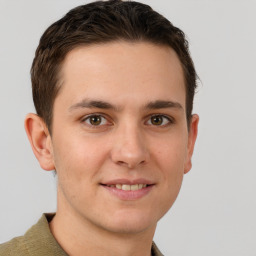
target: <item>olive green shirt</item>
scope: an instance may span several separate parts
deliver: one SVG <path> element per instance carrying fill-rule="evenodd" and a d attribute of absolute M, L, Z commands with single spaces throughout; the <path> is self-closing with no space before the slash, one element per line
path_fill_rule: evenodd
<path fill-rule="evenodd" d="M 10 241 L 0 245 L 0 256 L 68 256 L 55 239 L 52 234 L 50 230 L 48 225 L 52 218 L 53 218 L 54 214 L 43 214 L 39 221 L 26 232 L 24 236 L 22 236 L 15 238 Z M 152 256 L 163 256 L 154 243 L 152 245 Z"/>

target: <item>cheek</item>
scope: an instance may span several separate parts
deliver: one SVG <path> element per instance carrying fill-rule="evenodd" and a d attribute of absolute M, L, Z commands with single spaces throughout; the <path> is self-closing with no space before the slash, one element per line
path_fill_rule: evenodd
<path fill-rule="evenodd" d="M 95 142 L 87 139 L 83 136 L 78 133 L 74 133 L 74 134 L 67 132 L 68 136 L 62 135 L 64 134 L 55 137 L 54 146 L 55 153 L 54 156 L 57 161 L 59 158 L 60 161 L 65 163 L 64 166 L 69 166 L 69 168 L 72 168 L 76 166 L 78 167 L 83 164 L 91 162 L 89 161 L 97 157 L 96 151 L 97 153 L 97 147 Z M 87 165 L 83 165 L 84 167 Z"/>
<path fill-rule="evenodd" d="M 55 148 L 55 155 L 56 169 L 58 177 L 58 186 L 60 190 L 60 194 L 66 199 L 62 201 L 67 201 L 71 205 L 76 208 L 81 204 L 85 202 L 89 201 L 88 198 L 92 197 L 92 185 L 97 183 L 94 177 L 97 172 L 97 168 L 96 164 L 92 164 L 93 161 L 90 153 L 87 153 L 86 147 L 82 147 L 81 145 L 66 144 L 65 147 Z"/>
<path fill-rule="evenodd" d="M 187 153 L 186 138 L 178 140 L 169 140 L 169 143 L 162 144 L 161 150 L 158 150 L 158 153 L 156 157 L 159 170 L 161 170 L 161 181 L 163 194 L 165 194 L 165 199 L 164 203 L 167 209 L 169 209 L 175 200 L 180 190 L 183 178 L 184 172 L 185 161 Z"/>
<path fill-rule="evenodd" d="M 154 151 L 157 152 L 156 160 L 157 158 L 157 163 L 160 165 L 164 175 L 171 175 L 177 173 L 183 173 L 184 169 L 184 166 L 187 155 L 186 139 L 184 138 L 185 139 L 175 140 L 166 140 L 166 141 L 162 143 L 161 147 L 157 147 L 159 149 Z"/>
<path fill-rule="evenodd" d="M 59 177 L 59 182 L 70 184 L 77 184 L 77 187 L 82 186 L 89 182 L 93 184 L 97 182 L 96 177 L 100 171 L 103 164 L 107 156 L 107 149 L 104 143 L 100 146 L 94 138 L 90 138 L 76 134 L 69 134 L 69 136 L 64 136 L 60 134 L 60 136 L 56 136 L 53 146 L 54 156 L 54 160 L 57 173 Z"/>

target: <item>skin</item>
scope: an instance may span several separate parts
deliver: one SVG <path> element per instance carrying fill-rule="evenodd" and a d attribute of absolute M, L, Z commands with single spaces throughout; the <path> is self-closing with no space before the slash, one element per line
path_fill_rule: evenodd
<path fill-rule="evenodd" d="M 36 114 L 29 114 L 25 121 L 25 127 L 34 152 L 42 168 L 46 170 L 56 169 L 58 176 L 58 202 L 56 215 L 50 225 L 51 231 L 60 244 L 69 255 L 82 255 L 90 250 L 90 255 L 150 255 L 150 249 L 157 222 L 170 208 L 178 195 L 184 174 L 191 170 L 191 159 L 197 134 L 198 116 L 193 114 L 188 130 L 185 108 L 185 84 L 181 64 L 176 54 L 171 48 L 147 43 L 112 42 L 105 44 L 79 47 L 73 50 L 66 56 L 61 72 L 62 87 L 54 102 L 52 130 L 51 136 L 43 121 Z M 136 199 L 123 199 L 108 190 L 105 185 L 116 179 L 124 179 L 131 183 L 139 179 L 144 179 L 151 185 L 148 193 Z"/>

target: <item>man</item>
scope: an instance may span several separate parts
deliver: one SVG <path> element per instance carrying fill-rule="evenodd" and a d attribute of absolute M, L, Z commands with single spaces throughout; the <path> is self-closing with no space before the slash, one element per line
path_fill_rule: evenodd
<path fill-rule="evenodd" d="M 162 255 L 156 246 L 152 241 L 158 220 L 170 209 L 178 195 L 184 174 L 191 170 L 191 159 L 197 134 L 198 116 L 192 114 L 193 99 L 196 86 L 196 73 L 189 54 L 187 42 L 182 31 L 175 27 L 171 23 L 148 6 L 140 3 L 115 0 L 95 2 L 75 8 L 48 28 L 43 35 L 37 48 L 31 71 L 33 97 L 37 114 L 28 114 L 25 120 L 25 128 L 35 156 L 44 170 L 55 170 L 58 178 L 57 207 L 56 214 L 45 214 L 24 236 L 16 238 L 0 247 L 0 255 L 134 255 Z"/>

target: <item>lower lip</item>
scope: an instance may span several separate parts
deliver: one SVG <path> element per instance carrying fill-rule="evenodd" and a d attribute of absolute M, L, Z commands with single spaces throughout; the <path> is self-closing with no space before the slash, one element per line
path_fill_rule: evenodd
<path fill-rule="evenodd" d="M 122 200 L 136 200 L 142 198 L 148 194 L 153 188 L 154 185 L 151 185 L 141 189 L 137 190 L 129 190 L 127 191 L 115 188 L 114 187 L 110 187 L 102 185 L 102 187 L 103 187 L 109 191 L 111 193 L 117 197 Z"/>

